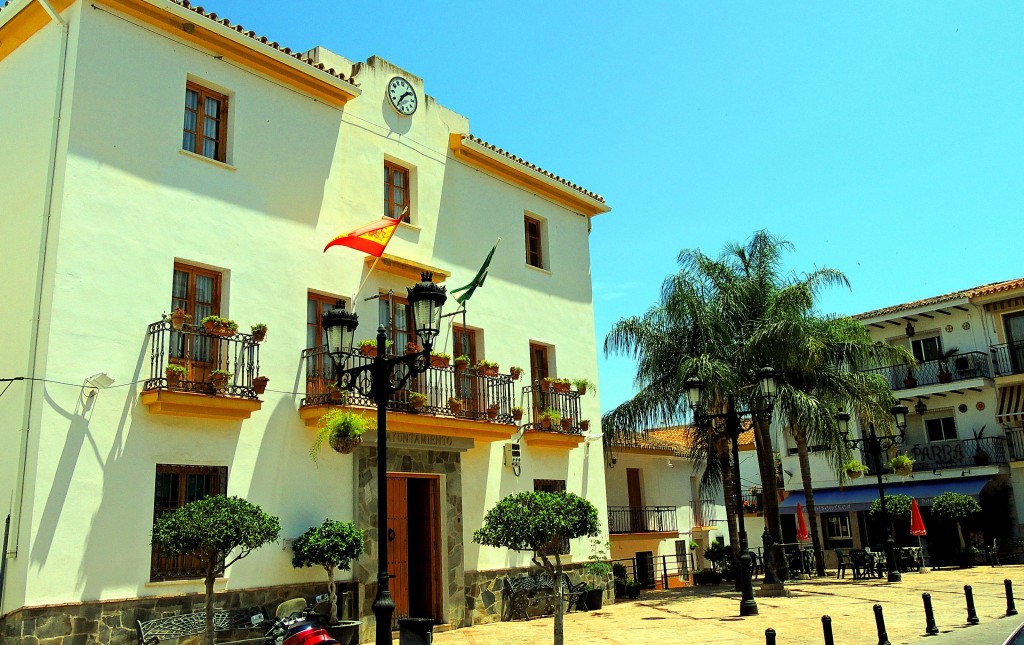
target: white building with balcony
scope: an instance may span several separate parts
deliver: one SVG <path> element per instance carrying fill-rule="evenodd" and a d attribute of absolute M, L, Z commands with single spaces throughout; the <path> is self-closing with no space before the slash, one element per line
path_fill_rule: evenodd
<path fill-rule="evenodd" d="M 915 460 L 913 475 L 900 477 L 882 468 L 887 495 L 906 494 L 916 498 L 929 524 L 931 499 L 945 491 L 961 492 L 979 499 L 985 512 L 975 520 L 970 538 L 976 545 L 991 545 L 993 538 L 1019 535 L 1024 514 L 1024 340 L 1024 279 L 1013 279 L 855 315 L 877 340 L 902 345 L 912 352 L 918 365 L 887 365 L 873 370 L 886 378 L 896 398 L 910 410 L 905 439 L 899 450 Z M 830 470 L 823 461 L 811 457 L 814 486 L 825 550 L 878 545 L 885 539 L 877 522 L 871 523 L 867 511 L 878 495 L 875 474 L 878 467 L 867 453 L 855 456 L 872 470 L 868 476 L 852 481 Z M 783 470 L 798 475 L 784 478 L 789 497 L 783 502 L 784 530 L 796 531 L 791 521 L 796 502 L 804 502 L 795 445 L 790 444 L 783 458 Z M 942 544 L 934 544 L 933 555 L 941 559 Z"/>
<path fill-rule="evenodd" d="M 587 440 L 582 421 L 599 434 L 598 397 L 540 390 L 544 377 L 598 380 L 588 241 L 593 217 L 610 210 L 600 196 L 474 137 L 467 120 L 426 94 L 426 81 L 377 57 L 355 63 L 321 48 L 299 53 L 182 0 L 14 0 L 0 11 L 0 96 L 8 97 L 0 117 L 0 249 L 6 264 L 0 294 L 5 338 L 0 351 L 0 426 L 7 432 L 0 467 L 0 514 L 9 516 L 0 603 L 4 637 L 21 638 L 46 621 L 55 639 L 79 624 L 98 643 L 134 638 L 132 621 L 193 607 L 203 586 L 187 560 L 155 554 L 149 543 L 153 517 L 209 493 L 243 496 L 281 519 L 283 543 L 264 547 L 231 567 L 217 583 L 218 604 L 269 603 L 326 589 L 323 571 L 292 569 L 287 541 L 328 517 L 366 528 L 369 548 L 343 582 L 347 613 L 372 633 L 376 570 L 376 450 L 371 436 L 350 455 L 322 452 L 316 465 L 308 458 L 318 416 L 333 402 L 319 315 L 340 299 L 361 315 L 360 338 L 373 338 L 379 319 L 398 352 L 414 337 L 405 291 L 425 271 L 451 288 L 469 283 L 499 236 L 487 283 L 468 301 L 465 315 L 447 317 L 437 350 L 500 364 L 499 374 L 437 366 L 390 402 L 387 489 L 395 495 L 389 529 L 397 616 L 420 616 L 452 628 L 498 619 L 502 611 L 501 580 L 529 568 L 531 554 L 479 547 L 471 539 L 486 511 L 502 497 L 523 490 L 569 490 L 606 509 L 602 442 Z M 386 215 L 404 218 L 379 263 L 349 248 L 322 249 L 329 239 Z M 226 338 L 197 324 L 209 314 L 237 320 L 240 332 Z M 536 415 L 547 407 L 560 411 L 565 427 L 541 429 Z M 574 565 L 587 560 L 590 542 L 577 539 L 566 558 Z M 178 306 L 194 318 L 179 330 L 166 315 Z M 522 462 L 507 464 L 504 447 L 518 442 Z M 270 327 L 263 342 L 247 332 L 257 322 Z M 424 411 L 411 408 L 412 391 L 427 395 Z M 214 370 L 230 373 L 224 389 L 214 388 Z M 448 406 L 451 397 L 464 400 L 458 413 Z M 176 382 L 165 370 L 180 366 Z M 514 381 L 512 365 L 526 373 Z"/>

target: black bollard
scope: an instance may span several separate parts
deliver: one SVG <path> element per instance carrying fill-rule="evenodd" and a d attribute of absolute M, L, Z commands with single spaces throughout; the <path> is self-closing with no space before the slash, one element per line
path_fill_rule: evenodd
<path fill-rule="evenodd" d="M 776 645 L 776 633 L 774 629 L 768 627 L 765 632 L 766 645 Z"/>
<path fill-rule="evenodd" d="M 823 629 L 824 641 L 824 645 L 834 645 L 834 639 L 832 629 L 832 621 L 831 616 L 825 615 L 821 618 Z"/>
<path fill-rule="evenodd" d="M 1007 603 L 1006 616 L 1016 615 L 1018 613 L 1015 606 L 1012 587 L 1012 583 L 1010 579 L 1004 579 L 1004 583 Z"/>
<path fill-rule="evenodd" d="M 936 625 L 932 606 L 930 593 L 926 592 L 922 594 L 926 617 L 926 635 L 934 635 L 939 633 L 939 630 Z"/>
<path fill-rule="evenodd" d="M 878 637 L 878 645 L 890 645 L 885 626 L 882 607 L 879 603 L 873 606 Z"/>
<path fill-rule="evenodd" d="M 965 585 L 964 588 L 967 605 L 967 621 L 969 625 L 975 625 L 980 622 L 976 612 L 973 598 L 973 594 L 971 585 Z"/>

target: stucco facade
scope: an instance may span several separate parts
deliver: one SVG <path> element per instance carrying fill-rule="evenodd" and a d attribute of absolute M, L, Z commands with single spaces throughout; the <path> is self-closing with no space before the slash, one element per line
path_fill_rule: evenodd
<path fill-rule="evenodd" d="M 158 464 L 226 466 L 228 494 L 242 496 L 281 518 L 283 538 L 293 538 L 327 516 L 374 528 L 360 488 L 359 465 L 376 453 L 368 441 L 353 455 L 324 454 L 315 466 L 308 457 L 315 405 L 299 411 L 308 394 L 304 359 L 309 295 L 345 299 L 361 314 L 360 338 L 371 338 L 377 326 L 378 293 L 404 294 L 418 268 L 431 268 L 450 288 L 470 282 L 496 238 L 501 238 L 487 281 L 468 303 L 465 320 L 478 358 L 526 368 L 527 378 L 510 386 L 514 402 L 522 406 L 531 366 L 531 344 L 545 348 L 549 374 L 598 381 L 588 242 L 592 217 L 609 209 L 600 197 L 469 136 L 469 121 L 427 96 L 424 80 L 377 57 L 357 64 L 319 48 L 297 57 L 229 25 L 167 0 L 53 3 L 59 22 L 38 1 L 18 0 L 0 12 L 0 95 L 17 97 L 0 118 L 0 246 L 7 265 L 0 295 L 6 325 L 0 353 L 0 378 L 18 378 L 0 400 L 8 449 L 0 454 L 0 499 L 8 500 L 11 519 L 1 611 L 190 594 L 202 590 L 198 580 L 150 582 L 155 470 Z M 389 416 L 389 430 L 417 437 L 446 437 L 457 445 L 439 468 L 414 471 L 434 477 L 447 500 L 434 520 L 447 537 L 444 571 L 455 571 L 435 620 L 458 628 L 471 622 L 466 606 L 467 581 L 497 570 L 529 567 L 529 555 L 476 546 L 470 539 L 487 509 L 506 494 L 534 488 L 534 480 L 558 480 L 605 511 L 603 448 L 578 431 L 521 434 L 515 424 L 396 413 Z M 261 321 L 271 329 L 258 354 L 258 372 L 271 380 L 246 419 L 211 418 L 190 413 L 162 414 L 142 396 L 151 373 L 155 335 L 146 329 L 170 309 L 176 262 L 219 277 L 219 314 L 247 326 Z M 411 222 L 401 225 L 372 273 L 362 253 L 339 247 L 323 253 L 327 240 L 382 216 L 381 196 L 386 161 L 408 171 Z M 182 149 L 182 106 L 188 82 L 227 97 L 226 152 L 221 162 Z M 216 588 L 224 592 L 316 582 L 323 572 L 292 569 L 287 542 L 260 549 L 230 568 Z M 413 116 L 401 116 L 386 100 L 386 84 L 397 75 L 408 79 L 421 101 Z M 526 264 L 524 216 L 542 222 L 544 265 Z M 593 435 L 600 433 L 598 398 L 587 395 L 576 402 Z M 503 446 L 516 438 L 524 453 L 519 477 L 503 464 Z M 394 462 L 395 472 L 428 462 L 428 448 L 413 446 L 411 460 Z M 85 379 L 105 372 L 115 383 L 91 395 Z M 372 549 L 354 569 L 357 583 L 375 567 Z M 586 561 L 589 543 L 574 541 L 569 562 Z M 455 354 L 447 327 L 437 344 Z"/>

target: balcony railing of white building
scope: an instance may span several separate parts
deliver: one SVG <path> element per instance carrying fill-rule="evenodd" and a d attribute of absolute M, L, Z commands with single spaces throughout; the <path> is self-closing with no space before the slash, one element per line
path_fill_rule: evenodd
<path fill-rule="evenodd" d="M 671 506 L 641 506 L 637 507 L 625 506 L 608 506 L 609 522 L 609 533 L 616 534 L 629 533 L 678 532 L 676 507 Z"/>
<path fill-rule="evenodd" d="M 250 334 L 236 333 L 227 337 L 208 333 L 202 325 L 183 324 L 180 330 L 175 330 L 169 318 L 149 324 L 147 333 L 150 350 L 150 374 L 144 385 L 143 390 L 171 389 L 179 391 L 209 394 L 220 393 L 224 395 L 252 399 L 259 398 L 253 387 L 253 380 L 259 376 L 259 345 Z M 218 390 L 213 385 L 213 373 L 216 369 L 231 373 L 226 389 Z M 167 369 L 171 364 L 185 368 L 185 373 L 169 383 Z"/>
<path fill-rule="evenodd" d="M 987 355 L 982 352 L 968 352 L 956 354 L 945 360 L 940 359 L 924 361 L 913 367 L 903 364 L 894 365 L 866 370 L 868 372 L 882 375 L 893 391 L 943 383 L 949 383 L 982 377 L 992 378 L 993 370 Z"/>
<path fill-rule="evenodd" d="M 965 468 L 977 466 L 1007 464 L 1011 453 L 1007 446 L 1007 440 L 1002 437 L 984 437 L 979 439 L 935 441 L 921 444 L 905 443 L 901 446 L 901 451 L 914 459 L 914 471 L 919 472 L 931 470 Z M 873 461 L 869 454 L 862 451 L 861 462 L 873 468 Z M 888 459 L 884 454 L 882 460 L 883 468 Z"/>
<path fill-rule="evenodd" d="M 523 388 L 524 416 L 522 422 L 529 429 L 576 435 L 582 435 L 582 430 L 580 423 L 580 395 L 577 391 L 559 392 L 537 383 Z M 560 417 L 561 424 L 552 423 L 549 427 L 542 427 L 542 413 L 547 410 L 554 410 Z"/>
<path fill-rule="evenodd" d="M 440 367 L 430 366 L 425 373 L 411 378 L 407 389 L 395 392 L 389 401 L 388 409 L 392 411 L 428 414 L 474 420 L 487 420 L 497 423 L 513 424 L 513 380 L 509 374 L 486 376 L 471 368 L 457 370 L 454 366 Z M 342 403 L 373 408 L 374 404 L 369 398 L 353 392 L 343 394 L 332 387 L 334 380 L 334 369 L 325 345 L 302 351 L 306 380 L 306 395 L 300 402 L 301 407 Z M 370 364 L 375 359 L 357 353 L 347 359 L 347 367 Z M 411 392 L 419 392 L 427 397 L 426 403 L 418 410 L 413 407 L 410 397 Z M 462 400 L 461 410 L 457 413 L 452 411 L 448 401 L 453 397 Z"/>
<path fill-rule="evenodd" d="M 1003 376 L 1024 373 L 1024 341 L 989 346 L 995 373 L 996 376 Z"/>

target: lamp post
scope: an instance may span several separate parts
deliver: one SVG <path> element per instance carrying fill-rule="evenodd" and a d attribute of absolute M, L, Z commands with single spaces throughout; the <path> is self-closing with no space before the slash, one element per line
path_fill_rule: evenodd
<path fill-rule="evenodd" d="M 726 431 L 732 442 L 733 477 L 735 486 L 736 508 L 740 544 L 739 549 L 740 568 L 739 577 L 741 595 L 740 616 L 758 615 L 758 606 L 754 599 L 751 574 L 752 560 L 749 551 L 742 507 L 742 488 L 740 479 L 738 439 L 741 432 L 740 418 L 746 415 L 755 416 L 766 414 L 770 417 L 773 405 L 778 392 L 778 374 L 771 369 L 766 367 L 759 372 L 759 388 L 761 396 L 768 407 L 743 411 L 736 410 L 734 393 L 730 392 L 727 396 L 727 407 L 724 413 L 711 414 L 707 412 L 704 396 L 706 385 L 698 379 L 688 379 L 685 384 L 688 403 L 694 414 L 696 426 L 709 427 L 713 419 L 725 419 Z"/>
<path fill-rule="evenodd" d="M 416 332 L 422 343 L 423 351 L 392 357 L 385 357 L 386 335 L 383 325 L 378 326 L 376 340 L 378 353 L 371 364 L 344 368 L 345 361 L 351 354 L 358 317 L 354 312 L 346 312 L 343 301 L 338 301 L 336 308 L 324 313 L 322 323 L 328 342 L 328 351 L 336 370 L 337 386 L 340 390 L 355 391 L 373 400 L 377 409 L 377 483 L 378 523 L 377 532 L 378 554 L 378 586 L 372 608 L 376 621 L 376 645 L 392 645 L 391 621 L 395 606 L 389 590 L 387 526 L 387 408 L 391 395 L 404 388 L 411 377 L 427 371 L 433 342 L 440 330 L 441 309 L 447 298 L 444 288 L 433 284 L 431 272 L 423 272 L 421 282 L 408 289 L 408 300 L 412 308 Z"/>
<path fill-rule="evenodd" d="M 895 556 L 895 543 L 891 530 L 882 477 L 881 455 L 894 447 L 899 446 L 904 441 L 907 424 L 908 407 L 901 405 L 894 405 L 890 411 L 894 418 L 899 434 L 877 435 L 873 422 L 868 422 L 868 435 L 853 439 L 849 433 L 850 415 L 841 410 L 835 415 L 845 444 L 849 449 L 865 449 L 873 458 L 880 499 L 883 523 L 886 534 L 885 544 L 888 582 L 901 582 L 902 578 L 899 568 L 899 564 Z"/>

